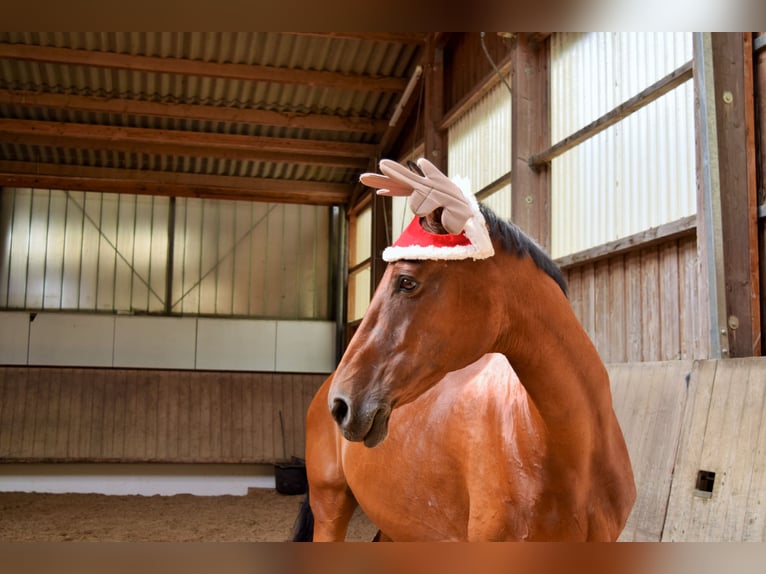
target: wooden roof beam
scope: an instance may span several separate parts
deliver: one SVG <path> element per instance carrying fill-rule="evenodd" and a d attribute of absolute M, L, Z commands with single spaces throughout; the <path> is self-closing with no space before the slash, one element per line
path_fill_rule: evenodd
<path fill-rule="evenodd" d="M 0 44 L 0 59 L 12 59 L 57 64 L 120 69 L 141 72 L 174 74 L 243 80 L 248 81 L 298 84 L 316 87 L 373 92 L 399 92 L 405 88 L 407 79 L 381 76 L 369 76 L 337 72 L 299 69 L 235 63 L 225 63 L 177 58 L 167 58 L 98 51 L 20 44 Z"/>
<path fill-rule="evenodd" d="M 353 39 L 367 41 L 372 41 L 405 44 L 424 45 L 427 37 L 427 33 L 405 32 L 284 32 L 284 34 L 303 36 L 323 37 L 337 39 Z"/>
<path fill-rule="evenodd" d="M 13 144 L 44 145 L 59 147 L 77 147 L 85 149 L 102 149 L 140 153 L 153 153 L 257 161 L 275 161 L 357 168 L 366 168 L 368 158 L 377 154 L 377 147 L 371 144 L 360 144 L 330 141 L 296 139 L 141 128 L 10 119 L 0 119 L 0 141 Z"/>
<path fill-rule="evenodd" d="M 149 195 L 209 198 L 320 205 L 342 204 L 347 202 L 351 187 L 345 184 L 198 174 L 184 174 L 154 171 L 88 167 L 28 162 L 0 161 L 0 187 L 25 187 Z"/>
<path fill-rule="evenodd" d="M 99 113 L 128 114 L 186 120 L 257 124 L 288 128 L 369 133 L 383 133 L 387 126 L 387 120 L 319 114 L 304 114 L 197 104 L 153 102 L 123 98 L 115 98 L 40 92 L 25 90 L 10 90 L 0 89 L 0 104 L 54 108 L 64 108 L 78 111 Z"/>

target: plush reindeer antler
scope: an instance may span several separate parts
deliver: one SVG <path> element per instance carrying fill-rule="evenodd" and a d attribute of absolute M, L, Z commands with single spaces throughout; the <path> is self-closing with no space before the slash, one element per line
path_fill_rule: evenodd
<path fill-rule="evenodd" d="M 494 252 L 483 215 L 473 194 L 457 185 L 428 160 L 422 158 L 417 161 L 417 172 L 388 159 L 381 160 L 379 166 L 383 174 L 367 173 L 360 175 L 360 181 L 364 184 L 377 189 L 377 194 L 393 196 L 409 196 L 409 206 L 416 216 L 425 217 L 441 209 L 441 225 L 450 235 L 463 237 L 466 241 L 436 239 L 441 236 L 431 237 L 430 244 L 423 241 L 424 237 L 413 238 L 413 223 L 404 234 L 406 240 L 401 238 L 382 255 L 388 261 L 403 257 L 419 259 L 462 259 L 466 258 L 481 259 L 491 256 Z M 405 245 L 401 241 L 416 241 Z"/>
<path fill-rule="evenodd" d="M 378 189 L 377 193 L 381 195 L 400 196 L 409 196 L 409 206 L 417 216 L 425 216 L 442 207 L 441 225 L 451 234 L 458 234 L 463 231 L 466 221 L 474 215 L 465 195 L 459 187 L 427 160 L 421 157 L 416 164 L 424 174 L 422 176 L 396 162 L 385 159 L 380 161 L 380 170 L 384 175 L 365 173 L 359 179 L 366 185 Z"/>

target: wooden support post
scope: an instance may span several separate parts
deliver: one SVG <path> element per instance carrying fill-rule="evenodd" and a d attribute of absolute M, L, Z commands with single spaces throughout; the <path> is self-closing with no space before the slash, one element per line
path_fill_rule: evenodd
<path fill-rule="evenodd" d="M 545 250 L 550 250 L 550 169 L 547 164 L 534 168 L 529 165 L 529 158 L 550 147 L 549 52 L 549 40 L 537 44 L 526 34 L 522 33 L 517 36 L 513 50 L 512 81 L 512 217 L 515 223 L 536 240 Z"/>
<path fill-rule="evenodd" d="M 698 137 L 698 240 L 704 290 L 700 301 L 708 301 L 711 353 L 712 358 L 760 355 L 760 323 L 755 165 L 754 124 L 753 117 L 752 48 L 742 33 L 697 33 L 694 37 L 695 92 L 698 105 L 695 119 Z"/>
<path fill-rule="evenodd" d="M 759 168 L 756 175 L 758 194 L 760 233 L 760 258 L 761 314 L 761 354 L 766 356 L 766 339 L 763 334 L 766 330 L 766 180 L 766 32 L 762 32 L 753 41 L 754 46 L 755 72 L 754 88 L 756 100 L 757 111 L 755 115 L 758 123 L 756 127 Z"/>
<path fill-rule="evenodd" d="M 372 249 L 370 297 L 372 297 L 385 271 L 387 264 L 382 258 L 382 253 L 385 248 L 391 244 L 392 201 L 390 197 L 380 196 L 373 192 L 372 207 Z"/>
<path fill-rule="evenodd" d="M 447 173 L 447 147 L 444 132 L 439 129 L 444 113 L 444 48 L 443 41 L 438 35 L 431 35 L 426 43 L 424 96 L 425 100 L 424 111 L 424 156 L 445 173 Z"/>

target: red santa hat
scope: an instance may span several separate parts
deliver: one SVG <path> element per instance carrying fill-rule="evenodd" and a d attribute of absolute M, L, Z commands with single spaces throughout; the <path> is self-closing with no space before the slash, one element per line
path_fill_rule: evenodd
<path fill-rule="evenodd" d="M 422 158 L 417 162 L 416 172 L 390 160 L 381 160 L 380 168 L 384 175 L 366 173 L 359 178 L 366 185 L 377 188 L 380 195 L 409 196 L 409 205 L 416 216 L 392 246 L 386 248 L 381 256 L 388 262 L 404 259 L 422 260 L 427 259 L 456 260 L 470 258 L 476 260 L 488 258 L 495 254 L 485 221 L 475 197 L 468 189 L 467 180 L 459 180 L 461 185 L 448 178 L 426 159 Z M 427 215 L 441 207 L 441 222 L 447 233 L 439 234 L 430 232 L 423 228 L 421 221 L 423 216 Z"/>

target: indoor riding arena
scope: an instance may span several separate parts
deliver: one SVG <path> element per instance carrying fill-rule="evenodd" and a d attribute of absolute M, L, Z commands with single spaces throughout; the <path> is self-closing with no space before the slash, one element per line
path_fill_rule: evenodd
<path fill-rule="evenodd" d="M 563 272 L 572 309 L 607 369 L 613 408 L 627 444 L 637 495 L 619 541 L 766 541 L 766 269 L 766 33 L 399 33 L 1 32 L 0 37 L 0 541 L 289 541 L 306 493 L 307 412 L 315 394 L 339 363 L 363 319 L 387 266 L 382 254 L 411 222 L 412 198 L 378 194 L 359 179 L 386 158 L 404 164 L 424 157 L 451 179 L 464 181 L 478 200 L 535 240 Z M 346 540 L 371 541 L 379 530 L 359 507 L 351 520 Z"/>

